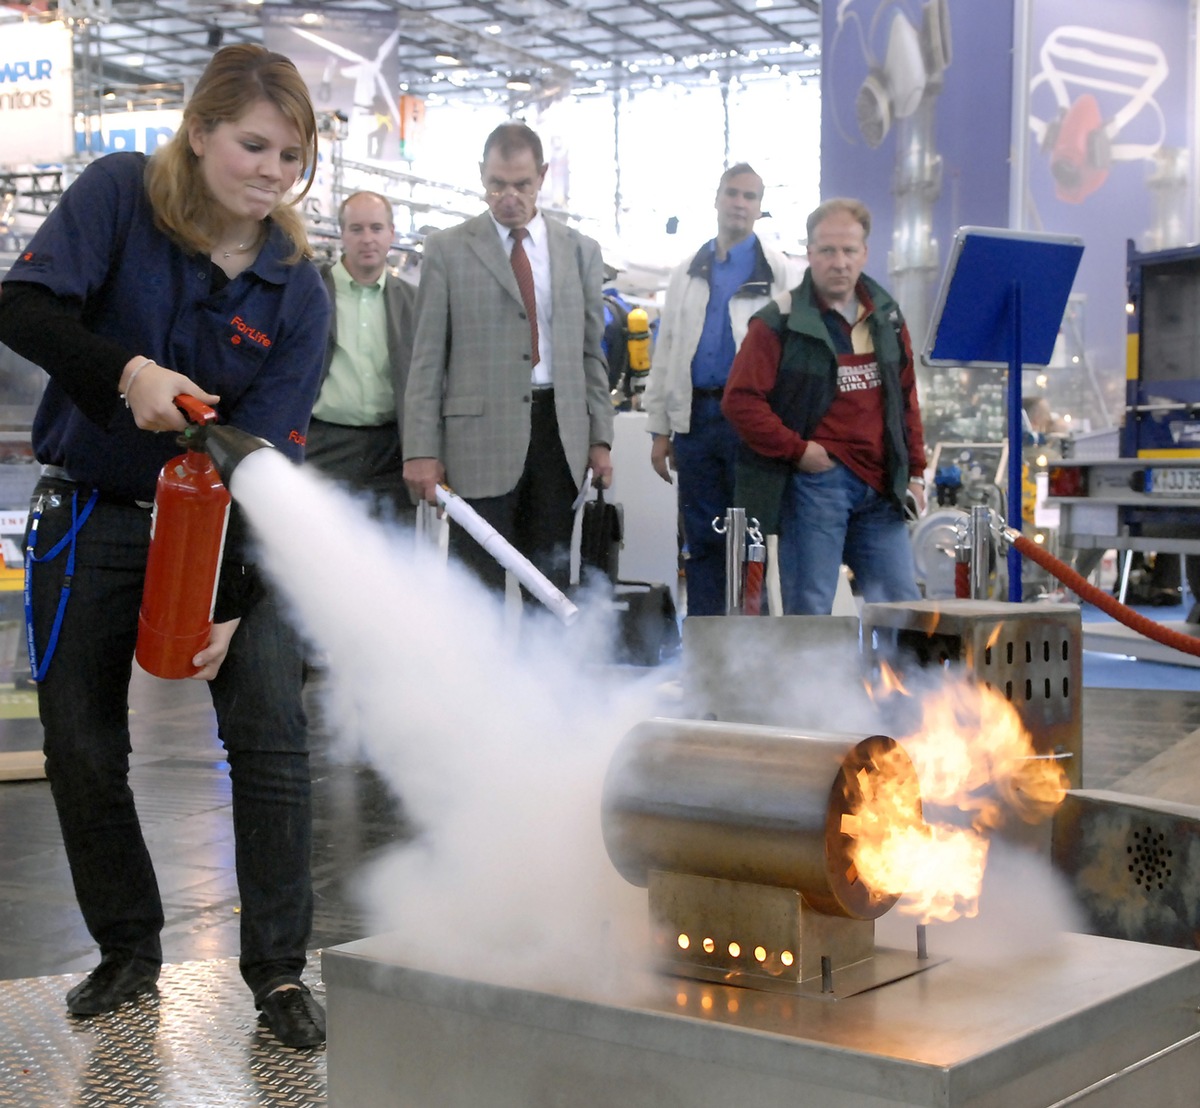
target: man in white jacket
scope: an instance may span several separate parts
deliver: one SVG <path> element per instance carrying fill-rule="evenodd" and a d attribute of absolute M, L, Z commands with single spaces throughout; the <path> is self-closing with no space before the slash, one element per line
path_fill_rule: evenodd
<path fill-rule="evenodd" d="M 763 181 L 748 164 L 738 163 L 722 174 L 714 205 L 717 215 L 717 235 L 671 272 L 643 403 L 652 436 L 651 465 L 664 480 L 673 484 L 672 469 L 678 474 L 680 505 L 688 554 L 685 564 L 687 615 L 717 615 L 725 613 L 725 539 L 712 530 L 712 522 L 734 504 L 734 481 L 738 436 L 720 413 L 725 381 L 753 314 L 777 294 L 797 284 L 800 268 L 778 251 L 763 245 L 753 231 L 761 212 Z"/>

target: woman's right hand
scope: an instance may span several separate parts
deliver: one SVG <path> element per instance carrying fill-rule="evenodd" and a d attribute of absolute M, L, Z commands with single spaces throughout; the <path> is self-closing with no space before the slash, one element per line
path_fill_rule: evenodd
<path fill-rule="evenodd" d="M 131 360 L 124 368 L 119 385 L 122 397 L 133 415 L 136 426 L 140 429 L 157 432 L 186 430 L 187 421 L 173 399 L 180 394 L 190 394 L 209 406 L 214 406 L 220 401 L 220 396 L 207 393 L 186 376 L 159 365 L 153 361 L 140 357 Z"/>

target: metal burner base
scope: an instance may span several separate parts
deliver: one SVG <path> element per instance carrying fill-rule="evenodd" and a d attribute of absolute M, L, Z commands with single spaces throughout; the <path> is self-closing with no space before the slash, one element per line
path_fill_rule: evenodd
<path fill-rule="evenodd" d="M 831 1005 L 797 997 L 664 977 L 640 977 L 626 1001 L 614 1004 L 582 980 L 577 987 L 544 992 L 512 982 L 468 980 L 407 965 L 399 943 L 383 935 L 325 951 L 323 961 L 329 1015 L 328 1086 L 330 1108 L 395 1103 L 430 1108 L 722 1108 L 738 1103 L 763 1108 L 942 1108 L 1046 1108 L 1050 1106 L 1193 1108 L 1200 1083 L 1200 953 L 1083 935 L 1065 934 L 1054 951 L 1013 965 L 972 965 L 961 959 Z"/>

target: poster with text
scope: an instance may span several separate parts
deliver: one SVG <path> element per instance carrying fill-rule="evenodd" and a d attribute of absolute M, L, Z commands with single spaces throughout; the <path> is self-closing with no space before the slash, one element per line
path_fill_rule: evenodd
<path fill-rule="evenodd" d="M 7 25 L 0 47 L 0 165 L 10 167 L 61 163 L 72 155 L 74 148 L 72 34 L 64 24 L 24 22 Z"/>

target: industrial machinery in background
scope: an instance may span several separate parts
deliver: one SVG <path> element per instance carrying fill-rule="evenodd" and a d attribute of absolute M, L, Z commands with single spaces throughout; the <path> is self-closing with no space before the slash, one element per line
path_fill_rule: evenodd
<path fill-rule="evenodd" d="M 1060 510 L 1060 544 L 1078 551 L 1081 571 L 1111 548 L 1122 553 L 1120 596 L 1125 594 L 1134 552 L 1187 557 L 1188 579 L 1193 597 L 1200 591 L 1200 245 L 1140 253 L 1130 241 L 1127 250 L 1127 353 L 1124 419 L 1121 429 L 1066 440 L 1063 459 L 1048 467 L 1048 503 Z M 1199 612 L 1194 608 L 1188 623 L 1195 623 Z"/>

